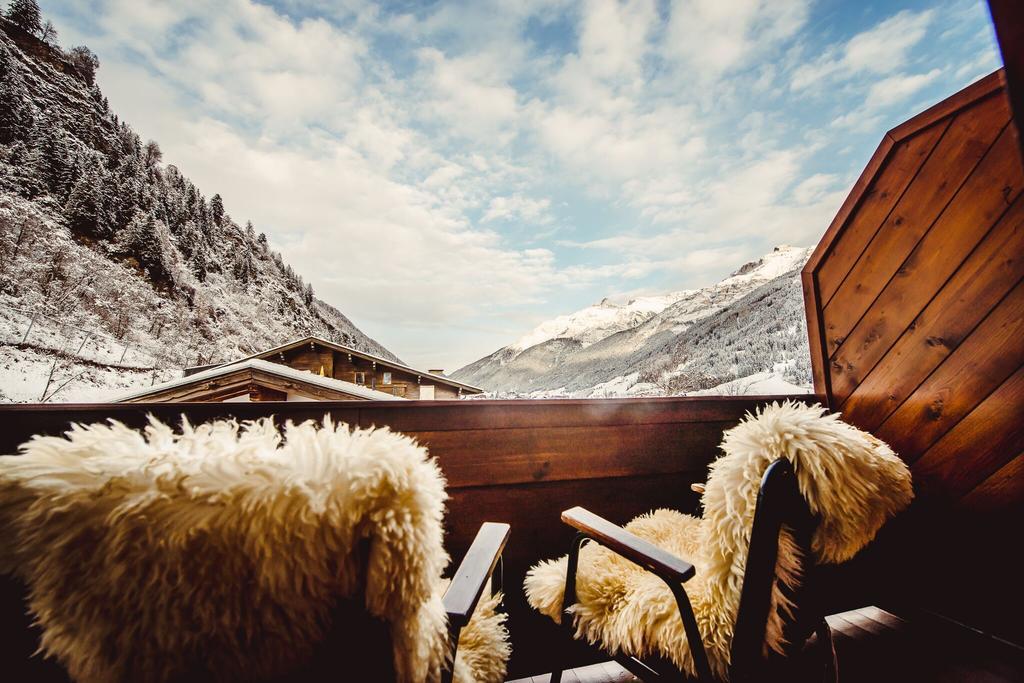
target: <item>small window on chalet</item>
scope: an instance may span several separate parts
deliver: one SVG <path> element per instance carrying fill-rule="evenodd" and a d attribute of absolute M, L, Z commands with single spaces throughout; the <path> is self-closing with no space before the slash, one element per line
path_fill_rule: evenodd
<path fill-rule="evenodd" d="M 382 378 L 382 384 L 386 385 L 390 385 L 392 382 L 392 373 L 385 371 Z"/>
<path fill-rule="evenodd" d="M 355 372 L 355 384 L 360 385 L 365 385 L 365 372 Z"/>

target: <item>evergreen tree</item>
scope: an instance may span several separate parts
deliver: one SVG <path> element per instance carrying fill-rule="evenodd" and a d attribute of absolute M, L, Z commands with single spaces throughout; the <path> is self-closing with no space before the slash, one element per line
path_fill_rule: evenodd
<path fill-rule="evenodd" d="M 221 227 L 222 225 L 224 214 L 224 210 L 223 201 L 221 196 L 218 192 L 210 199 L 210 210 L 212 221 L 216 226 Z"/>
<path fill-rule="evenodd" d="M 311 284 L 307 283 L 303 291 L 303 298 L 307 306 L 311 306 L 313 303 L 315 297 L 313 288 Z"/>
<path fill-rule="evenodd" d="M 267 258 L 269 249 L 268 240 L 265 234 L 261 232 L 258 236 L 256 241 L 259 255 L 262 260 Z"/>
<path fill-rule="evenodd" d="M 170 278 L 164 246 L 158 227 L 157 221 L 152 214 L 144 214 L 140 212 L 135 215 L 128 225 L 120 239 L 122 246 L 128 254 L 136 259 L 142 268 L 159 281 L 168 281 Z"/>
<path fill-rule="evenodd" d="M 65 206 L 64 213 L 71 228 L 80 233 L 95 236 L 101 236 L 107 232 L 103 203 L 104 189 L 98 164 L 90 159 L 82 159 L 78 165 L 78 178 L 72 188 Z"/>
<path fill-rule="evenodd" d="M 252 252 L 248 247 L 244 247 L 239 252 L 233 266 L 233 274 L 240 282 L 247 285 L 255 278 L 256 268 Z"/>
<path fill-rule="evenodd" d="M 246 241 L 249 246 L 255 243 L 255 232 L 254 227 L 251 221 L 247 221 L 245 229 Z"/>
<path fill-rule="evenodd" d="M 40 8 L 35 0 L 12 0 L 5 15 L 6 18 L 27 32 L 36 35 L 43 31 Z"/>
<path fill-rule="evenodd" d="M 13 56 L 4 45 L 0 43 L 0 143 L 11 144 L 17 141 L 27 141 L 34 122 L 33 112 L 27 88 Z"/>

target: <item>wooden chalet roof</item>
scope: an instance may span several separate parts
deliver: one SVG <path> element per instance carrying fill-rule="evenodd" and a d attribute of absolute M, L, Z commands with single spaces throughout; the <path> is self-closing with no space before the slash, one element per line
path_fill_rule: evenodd
<path fill-rule="evenodd" d="M 261 374 L 269 375 L 291 383 L 327 391 L 335 394 L 339 397 L 350 397 L 363 400 L 402 401 L 406 399 L 345 381 L 318 375 L 261 359 L 251 358 L 237 362 L 222 365 L 174 380 L 131 392 L 115 398 L 112 402 L 124 402 L 135 401 L 160 394 L 172 389 L 178 389 L 206 383 L 221 377 L 248 370 L 256 375 Z"/>
<path fill-rule="evenodd" d="M 434 383 L 443 384 L 462 389 L 463 393 L 475 394 L 482 393 L 485 389 L 454 380 L 448 377 L 417 369 L 399 362 L 385 358 L 314 336 L 308 336 L 249 356 L 240 360 L 259 359 L 266 359 L 271 357 L 308 344 L 312 344 L 328 348 L 385 366 L 430 379 Z"/>

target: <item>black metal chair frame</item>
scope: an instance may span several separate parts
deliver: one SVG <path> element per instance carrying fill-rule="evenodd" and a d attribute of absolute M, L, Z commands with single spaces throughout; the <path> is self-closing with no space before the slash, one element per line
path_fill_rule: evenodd
<path fill-rule="evenodd" d="M 816 522 L 799 490 L 792 464 L 781 458 L 767 467 L 759 489 L 740 601 L 730 654 L 730 682 L 765 680 L 763 647 L 771 602 L 780 532 L 785 525 L 800 547 L 809 551 L 810 541 Z M 714 681 L 704 646 L 684 584 L 697 573 L 693 565 L 662 550 L 580 507 L 562 513 L 563 521 L 579 530 L 569 549 L 561 623 L 572 631 L 568 609 L 577 602 L 576 585 L 580 547 L 586 542 L 597 542 L 659 576 L 673 592 L 684 627 L 698 681 Z M 814 600 L 807 593 L 804 615 L 817 635 L 823 680 L 836 681 L 838 673 L 831 633 L 823 614 L 814 610 Z M 641 680 L 690 680 L 669 661 L 664 659 L 643 661 L 621 653 L 613 658 Z M 559 683 L 562 671 L 555 671 L 550 683 Z M 805 569 L 805 582 L 810 573 Z"/>
<path fill-rule="evenodd" d="M 486 589 L 489 585 L 492 595 L 501 591 L 503 582 L 502 553 L 510 534 L 510 525 L 503 523 L 486 522 L 482 524 L 472 544 L 463 559 L 442 599 L 448 621 L 448 637 L 450 664 L 442 674 L 442 683 L 451 683 L 453 676 L 459 637 L 463 628 L 467 625 Z"/>

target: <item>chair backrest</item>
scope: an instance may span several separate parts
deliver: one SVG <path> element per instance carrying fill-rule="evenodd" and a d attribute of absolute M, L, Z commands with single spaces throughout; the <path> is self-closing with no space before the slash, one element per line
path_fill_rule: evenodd
<path fill-rule="evenodd" d="M 811 541 L 816 522 L 799 490 L 792 464 L 787 459 L 778 459 L 766 468 L 758 494 L 737 619 L 735 624 L 731 652 L 730 679 L 733 683 L 765 676 L 765 661 L 764 646 L 773 588 L 779 582 L 793 609 L 784 615 L 784 632 L 789 655 L 801 650 L 822 617 L 815 594 L 813 563 L 809 561 Z M 799 547 L 803 563 L 801 583 L 795 591 L 786 590 L 778 580 L 776 569 L 780 533 L 784 526 Z"/>

